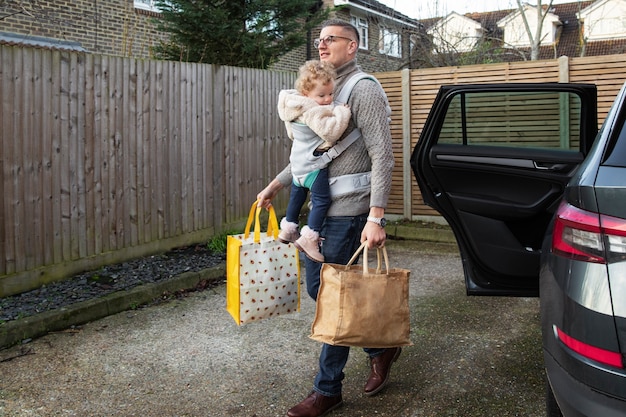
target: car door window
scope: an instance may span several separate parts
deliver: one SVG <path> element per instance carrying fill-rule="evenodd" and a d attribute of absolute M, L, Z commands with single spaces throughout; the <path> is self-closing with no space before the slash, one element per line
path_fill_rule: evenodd
<path fill-rule="evenodd" d="M 494 146 L 507 147 L 572 150 L 578 151 L 580 146 L 581 100 L 577 94 L 566 92 L 538 91 L 524 92 L 491 92 L 463 92 L 454 96 L 449 104 L 439 137 L 438 144 L 452 144 L 472 146 Z"/>

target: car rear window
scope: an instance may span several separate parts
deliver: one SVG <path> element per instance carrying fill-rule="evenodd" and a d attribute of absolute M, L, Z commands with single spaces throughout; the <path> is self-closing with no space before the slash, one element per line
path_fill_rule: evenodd
<path fill-rule="evenodd" d="M 487 92 L 462 92 L 453 98 L 448 107 L 439 137 L 439 143 L 460 144 L 474 146 L 488 146 L 521 147 L 549 149 L 578 150 L 580 146 L 581 104 L 580 97 L 573 93 L 544 91 L 520 92 L 491 91 Z"/>

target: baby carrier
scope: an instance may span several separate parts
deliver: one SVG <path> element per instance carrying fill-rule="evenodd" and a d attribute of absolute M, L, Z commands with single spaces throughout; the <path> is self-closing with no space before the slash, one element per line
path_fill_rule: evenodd
<path fill-rule="evenodd" d="M 349 193 L 366 188 L 370 188 L 371 178 L 371 172 L 365 172 L 361 173 L 351 174 L 328 178 L 332 197 Z M 320 156 L 320 163 L 325 166 L 342 153 L 353 143 L 358 139 L 362 137 L 361 131 L 356 127 L 351 133 Z M 353 89 L 356 84 L 363 79 L 370 79 L 378 83 L 374 77 L 366 73 L 360 72 L 351 77 L 346 83 L 335 100 L 341 104 L 347 103 Z M 391 111 L 388 107 L 388 116 L 389 122 Z"/>

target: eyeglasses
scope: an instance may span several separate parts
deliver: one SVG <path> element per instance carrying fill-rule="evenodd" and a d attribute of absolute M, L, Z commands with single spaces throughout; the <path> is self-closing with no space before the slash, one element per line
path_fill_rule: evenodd
<path fill-rule="evenodd" d="M 313 42 L 314 47 L 317 48 L 323 43 L 328 46 L 333 43 L 337 39 L 344 39 L 352 42 L 354 40 L 346 37 L 330 35 L 323 38 L 317 39 L 316 38 Z"/>

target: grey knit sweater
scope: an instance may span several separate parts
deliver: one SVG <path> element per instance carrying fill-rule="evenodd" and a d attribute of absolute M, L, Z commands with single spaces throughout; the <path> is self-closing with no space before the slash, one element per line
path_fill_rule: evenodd
<path fill-rule="evenodd" d="M 349 106 L 352 112 L 352 119 L 343 137 L 347 136 L 356 126 L 362 131 L 362 138 L 353 143 L 337 158 L 329 166 L 329 178 L 344 175 L 371 171 L 371 191 L 367 190 L 333 197 L 327 216 L 353 216 L 363 214 L 367 214 L 371 206 L 386 208 L 391 187 L 391 178 L 394 161 L 388 117 L 388 100 L 380 85 L 373 80 L 363 79 L 356 84 L 348 101 Z M 338 67 L 334 97 L 338 96 L 346 81 L 354 74 L 361 71 L 355 60 Z M 276 178 L 284 187 L 289 187 L 292 181 L 291 169 L 288 165 Z"/>

